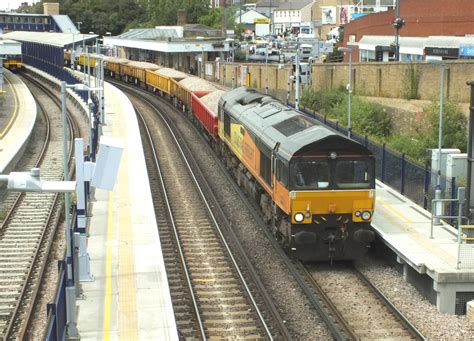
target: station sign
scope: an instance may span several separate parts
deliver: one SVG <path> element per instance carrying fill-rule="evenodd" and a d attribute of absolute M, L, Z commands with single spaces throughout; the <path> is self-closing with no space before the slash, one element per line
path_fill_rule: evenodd
<path fill-rule="evenodd" d="M 254 24 L 268 24 L 270 23 L 270 19 L 268 18 L 254 18 Z"/>
<path fill-rule="evenodd" d="M 425 55 L 435 56 L 448 57 L 457 58 L 459 55 L 459 48 L 454 48 L 434 47 L 425 47 Z"/>

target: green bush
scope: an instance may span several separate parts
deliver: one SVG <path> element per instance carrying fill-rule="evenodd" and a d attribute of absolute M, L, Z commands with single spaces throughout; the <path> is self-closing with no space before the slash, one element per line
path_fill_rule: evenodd
<path fill-rule="evenodd" d="M 447 148 L 457 148 L 464 152 L 466 151 L 467 143 L 467 131 L 468 121 L 464 114 L 460 110 L 457 104 L 448 101 L 444 103 L 443 109 L 442 126 L 442 147 Z M 438 146 L 439 118 L 439 103 L 434 103 L 427 108 L 426 107 L 428 126 L 433 127 L 430 131 L 430 146 L 427 148 L 433 148 Z"/>
<path fill-rule="evenodd" d="M 336 89 L 327 91 L 316 91 L 310 87 L 304 87 L 300 100 L 301 105 L 322 113 L 329 114 L 333 106 L 336 105 L 342 101 L 347 97 L 347 92 L 343 86 Z"/>
<path fill-rule="evenodd" d="M 424 163 L 426 154 L 427 144 L 428 141 L 425 139 L 417 139 L 411 136 L 397 134 L 399 135 L 392 135 L 387 142 L 388 147 L 393 150 L 404 153 L 410 158 L 417 162 Z"/>
<path fill-rule="evenodd" d="M 236 49 L 234 52 L 234 60 L 237 61 L 246 61 L 247 56 L 245 51 L 244 51 L 240 49 Z"/>
<path fill-rule="evenodd" d="M 351 126 L 353 130 L 363 135 L 368 135 L 372 137 L 384 138 L 390 135 L 391 124 L 390 117 L 385 110 L 380 104 L 363 100 L 359 97 L 355 96 L 352 98 L 351 109 Z M 342 101 L 338 102 L 331 110 L 332 114 L 330 116 L 337 117 L 346 127 L 348 124 L 347 109 L 347 96 Z"/>

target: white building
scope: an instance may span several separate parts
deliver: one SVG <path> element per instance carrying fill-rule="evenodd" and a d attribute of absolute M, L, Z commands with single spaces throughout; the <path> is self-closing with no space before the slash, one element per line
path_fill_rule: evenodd
<path fill-rule="evenodd" d="M 235 18 L 235 21 L 237 24 L 242 23 L 244 26 L 244 34 L 248 36 L 254 35 L 255 36 L 263 36 L 270 33 L 270 19 L 266 16 L 252 9 L 247 11 L 238 12 Z"/>
<path fill-rule="evenodd" d="M 279 7 L 273 10 L 273 14 L 274 34 L 294 33 L 295 34 L 299 32 L 299 28 L 302 22 L 312 22 L 312 8 L 314 4 L 314 0 L 298 0 L 296 1 L 292 1 L 280 3 Z"/>

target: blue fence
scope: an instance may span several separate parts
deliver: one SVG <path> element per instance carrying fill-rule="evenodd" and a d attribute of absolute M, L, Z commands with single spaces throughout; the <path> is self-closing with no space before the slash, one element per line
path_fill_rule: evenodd
<path fill-rule="evenodd" d="M 376 161 L 376 177 L 381 181 L 424 208 L 430 210 L 431 208 L 431 200 L 434 199 L 434 189 L 436 184 L 437 174 L 432 173 L 427 165 L 424 167 L 407 159 L 405 154 L 388 149 L 385 144 L 380 144 L 370 140 L 368 136 L 364 136 L 351 131 L 351 138 L 367 147 L 375 155 Z M 302 108 L 301 111 L 313 117 L 331 129 L 348 136 L 348 129 L 340 125 L 338 121 L 334 121 L 328 120 L 326 116 L 321 115 L 317 112 Z M 444 198 L 451 198 L 455 196 L 457 192 L 455 178 L 448 179 L 442 175 L 440 182 L 443 190 Z M 455 206 L 453 203 L 448 210 L 455 212 Z"/>
<path fill-rule="evenodd" d="M 67 321 L 66 304 L 66 289 L 67 273 L 66 263 L 63 259 L 62 261 L 58 261 L 59 280 L 55 299 L 53 303 L 47 304 L 48 327 L 46 337 L 45 335 L 45 340 L 53 341 L 66 339 L 66 325 Z"/>

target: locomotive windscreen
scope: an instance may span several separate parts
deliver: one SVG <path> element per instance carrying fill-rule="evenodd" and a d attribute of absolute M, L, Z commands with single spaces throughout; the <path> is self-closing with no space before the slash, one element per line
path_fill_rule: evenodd
<path fill-rule="evenodd" d="M 365 158 L 350 159 L 344 158 L 332 160 L 330 159 L 315 159 L 301 158 L 295 160 L 290 168 L 291 188 L 297 190 L 310 190 L 333 189 L 366 189 L 373 188 L 375 184 L 374 169 L 374 160 L 371 158 Z"/>

